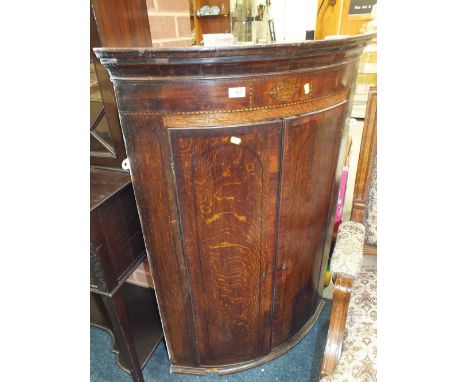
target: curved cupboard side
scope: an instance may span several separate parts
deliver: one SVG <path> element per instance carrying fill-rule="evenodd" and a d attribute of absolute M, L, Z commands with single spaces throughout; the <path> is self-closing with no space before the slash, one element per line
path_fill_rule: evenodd
<path fill-rule="evenodd" d="M 313 326 L 322 306 L 320 294 L 331 236 L 330 231 L 336 198 L 335 174 L 339 162 L 341 141 L 355 83 L 359 54 L 373 35 L 362 35 L 341 40 L 241 47 L 172 49 L 125 49 L 99 48 L 96 53 L 109 72 L 114 84 L 137 203 L 171 364 L 171 371 L 200 374 L 212 371 L 224 374 L 252 367 L 281 355 L 301 340 Z"/>

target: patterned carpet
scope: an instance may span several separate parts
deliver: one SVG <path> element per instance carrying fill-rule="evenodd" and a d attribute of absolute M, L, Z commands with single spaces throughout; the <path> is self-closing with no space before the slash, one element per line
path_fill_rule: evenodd
<path fill-rule="evenodd" d="M 159 345 L 143 370 L 143 374 L 146 382 L 193 382 L 197 381 L 204 382 L 302 382 L 318 382 L 319 374 L 328 327 L 331 305 L 331 300 L 325 300 L 325 305 L 314 327 L 298 345 L 282 356 L 270 362 L 246 371 L 219 377 L 216 373 L 201 377 L 178 374 L 170 374 L 169 370 L 170 366 L 164 342 Z M 112 341 L 111 336 L 105 331 L 91 326 L 91 382 L 131 382 L 132 378 L 117 366 L 115 356 L 111 351 Z"/>

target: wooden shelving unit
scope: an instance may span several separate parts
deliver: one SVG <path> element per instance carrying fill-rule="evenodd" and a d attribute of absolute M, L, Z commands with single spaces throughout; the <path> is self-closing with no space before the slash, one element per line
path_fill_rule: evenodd
<path fill-rule="evenodd" d="M 136 354 L 142 369 L 146 365 L 153 352 L 163 337 L 163 333 L 159 316 L 154 290 L 150 288 L 146 288 L 134 285 L 128 283 L 124 283 L 121 288 L 121 292 L 126 309 L 127 309 L 128 319 L 132 332 Z M 91 324 L 105 330 L 111 334 L 113 338 L 113 352 L 118 354 L 118 363 L 120 367 L 128 373 L 130 373 L 130 367 L 119 349 L 115 340 L 116 335 L 110 318 L 108 314 L 101 296 L 95 293 L 90 293 L 91 315 Z"/>
<path fill-rule="evenodd" d="M 210 15 L 198 16 L 195 17 L 200 18 L 205 18 L 216 17 L 214 18 L 219 17 L 225 17 L 229 16 L 229 13 L 225 13 L 227 14 Z"/>
<path fill-rule="evenodd" d="M 191 22 L 192 31 L 195 30 L 195 44 L 199 44 L 203 39 L 203 34 L 212 33 L 231 33 L 230 6 L 230 0 L 191 0 L 190 4 Z M 223 4 L 226 13 L 215 15 L 197 16 L 197 12 L 203 5 L 213 6 L 217 6 L 221 9 Z"/>

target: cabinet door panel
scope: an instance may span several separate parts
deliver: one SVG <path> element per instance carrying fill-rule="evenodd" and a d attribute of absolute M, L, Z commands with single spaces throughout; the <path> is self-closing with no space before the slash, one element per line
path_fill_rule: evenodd
<path fill-rule="evenodd" d="M 346 110 L 346 103 L 331 109 L 315 114 L 285 120 L 285 125 L 283 149 L 282 174 L 278 236 L 278 249 L 272 342 L 273 347 L 285 341 L 300 330 L 315 311 L 318 301 L 318 287 L 321 262 L 325 236 L 339 150 L 342 128 Z"/>
<path fill-rule="evenodd" d="M 218 129 L 175 129 L 170 131 L 177 184 L 177 191 L 192 294 L 196 332 L 202 364 L 239 362 L 269 352 L 271 335 L 271 302 L 273 283 L 276 225 L 279 159 L 281 132 L 281 122 L 244 127 L 230 127 Z"/>

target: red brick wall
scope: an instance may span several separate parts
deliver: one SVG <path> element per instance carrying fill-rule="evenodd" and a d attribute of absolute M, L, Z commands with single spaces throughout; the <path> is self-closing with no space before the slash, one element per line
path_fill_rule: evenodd
<path fill-rule="evenodd" d="M 189 0 L 146 0 L 150 27 L 153 45 L 155 47 L 190 47 L 192 43 L 189 6 Z"/>

